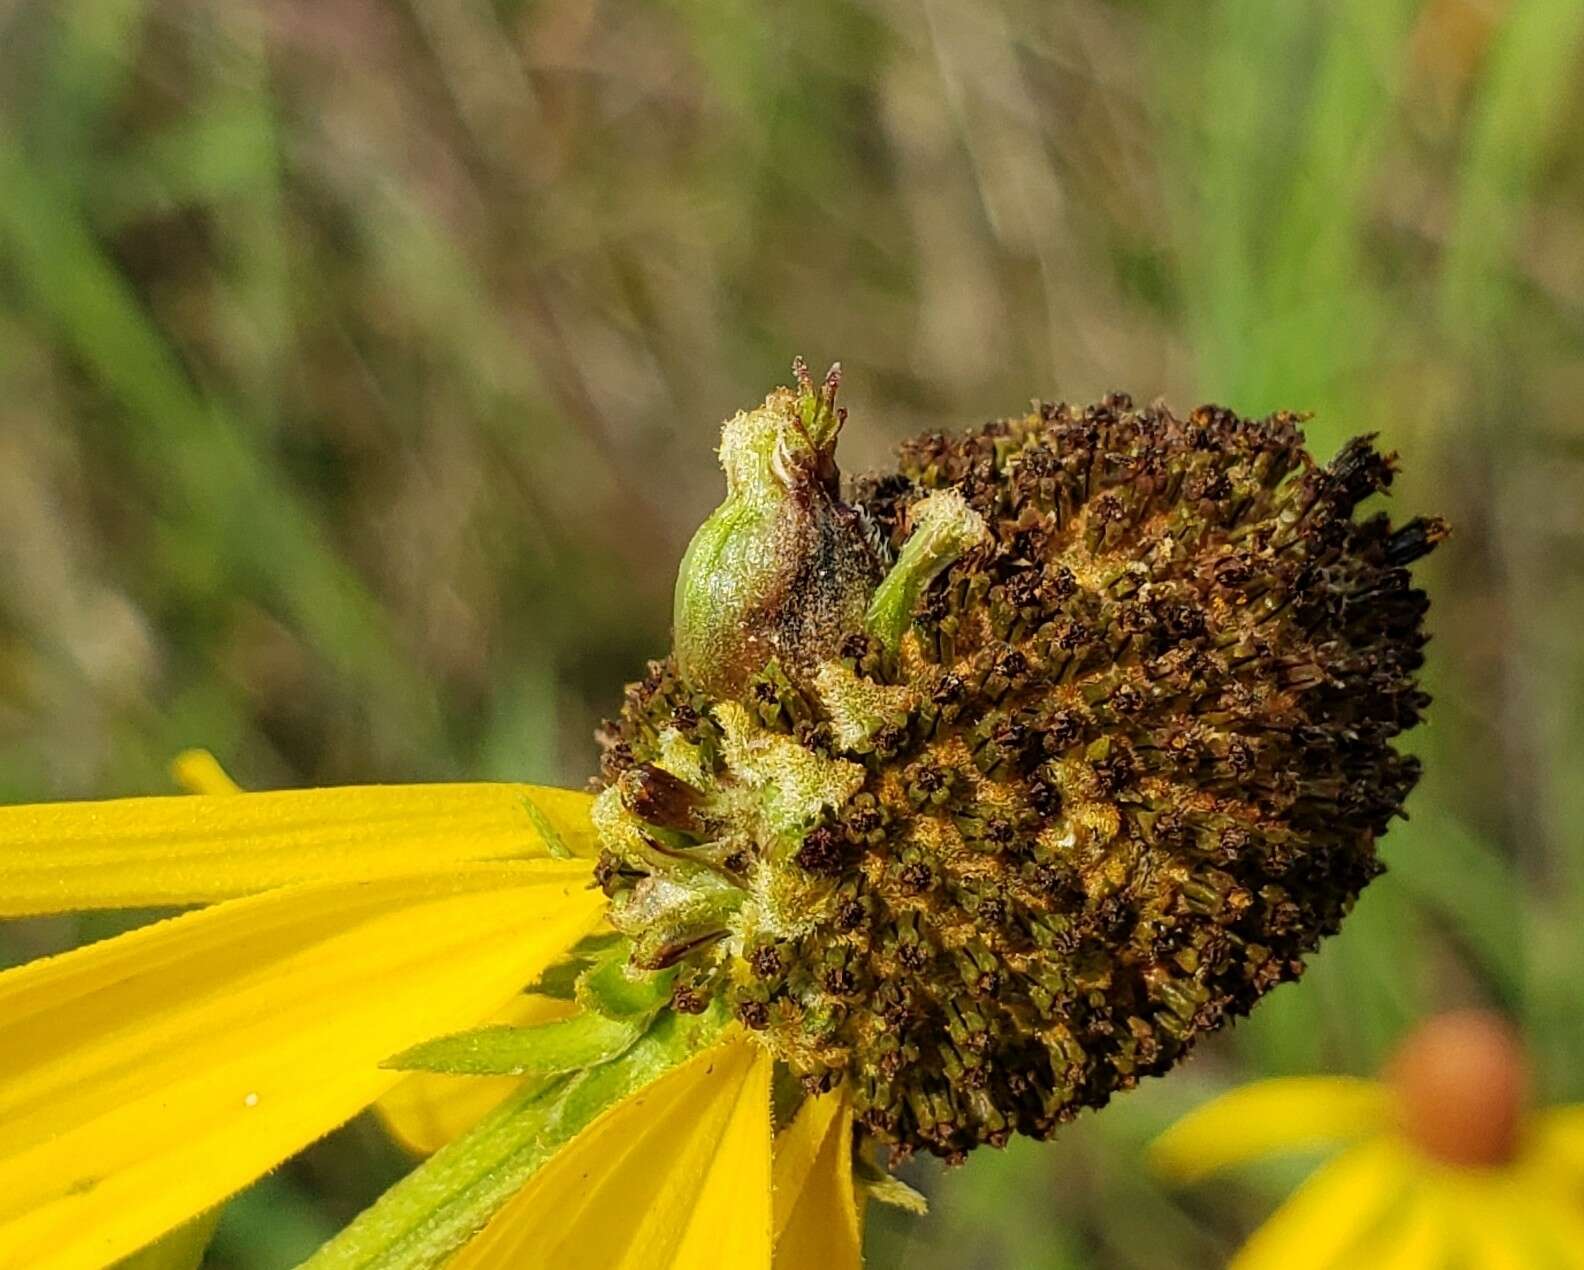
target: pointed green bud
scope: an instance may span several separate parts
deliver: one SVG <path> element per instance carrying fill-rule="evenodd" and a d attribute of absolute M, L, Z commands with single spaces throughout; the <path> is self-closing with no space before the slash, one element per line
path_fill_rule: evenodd
<path fill-rule="evenodd" d="M 833 656 L 843 636 L 859 630 L 882 568 L 858 517 L 840 498 L 833 450 L 845 413 L 835 406 L 839 366 L 816 388 L 800 359 L 795 365 L 800 388 L 774 390 L 759 409 L 738 414 L 724 425 L 719 456 L 727 481 L 727 498 L 697 531 L 681 564 L 675 595 L 675 651 L 682 674 L 700 688 L 720 697 L 738 696 L 747 680 L 775 658 L 795 681 L 805 680 L 818 664 Z"/>
<path fill-rule="evenodd" d="M 911 532 L 898 559 L 874 595 L 866 616 L 866 629 L 890 651 L 895 652 L 916 610 L 919 598 L 939 574 L 974 547 L 990 542 L 990 533 L 982 517 L 969 506 L 960 492 L 953 487 L 934 491 L 915 504 L 910 511 Z"/>

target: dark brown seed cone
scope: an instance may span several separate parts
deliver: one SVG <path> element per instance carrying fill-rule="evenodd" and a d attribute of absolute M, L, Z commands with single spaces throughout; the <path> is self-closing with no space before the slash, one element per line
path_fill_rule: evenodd
<path fill-rule="evenodd" d="M 953 486 L 984 519 L 992 540 L 955 562 L 926 591 L 896 654 L 854 631 L 829 682 L 891 691 L 866 728 L 847 727 L 837 698 L 797 687 L 773 664 L 750 682 L 744 703 L 760 729 L 861 780 L 786 844 L 749 826 L 720 706 L 656 662 L 605 734 L 604 780 L 662 757 L 680 735 L 704 758 L 697 796 L 649 775 L 627 778 L 629 812 L 672 827 L 610 856 L 603 871 L 616 913 L 651 913 L 656 876 L 703 863 L 744 897 L 707 943 L 696 906 L 670 937 L 657 926 L 643 956 L 681 958 L 680 1001 L 693 1009 L 718 992 L 811 1089 L 849 1081 L 862 1127 L 904 1153 L 920 1146 L 949 1159 L 1018 1131 L 1043 1138 L 1078 1111 L 1171 1066 L 1196 1039 L 1291 977 L 1380 868 L 1374 845 L 1416 781 L 1419 766 L 1389 743 L 1417 721 L 1427 699 L 1417 686 L 1427 602 L 1406 569 L 1446 533 L 1440 520 L 1354 519 L 1355 504 L 1389 485 L 1394 464 L 1361 438 L 1321 468 L 1305 454 L 1295 416 L 1253 421 L 1207 406 L 1185 419 L 1114 396 L 1086 409 L 1052 405 L 961 437 L 924 436 L 903 446 L 898 472 L 859 482 L 851 499 L 900 550 L 913 504 L 931 491 Z"/>

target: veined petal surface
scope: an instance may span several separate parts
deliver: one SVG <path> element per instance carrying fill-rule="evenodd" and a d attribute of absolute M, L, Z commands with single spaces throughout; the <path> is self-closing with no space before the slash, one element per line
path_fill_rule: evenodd
<path fill-rule="evenodd" d="M 464 1076 L 419 1073 L 407 1074 L 374 1105 L 390 1134 L 410 1150 L 421 1155 L 431 1154 L 467 1131 L 522 1084 L 522 1077 Z M 579 1009 L 575 1002 L 536 995 L 520 995 L 482 1022 L 526 1027 L 570 1017 Z"/>
<path fill-rule="evenodd" d="M 1195 1109 L 1158 1137 L 1148 1150 L 1152 1166 L 1177 1180 L 1192 1181 L 1228 1167 L 1282 1151 L 1354 1142 L 1391 1124 L 1387 1090 L 1377 1082 L 1345 1077 L 1292 1077 L 1260 1081 L 1233 1089 Z"/>
<path fill-rule="evenodd" d="M 852 1107 L 844 1090 L 807 1100 L 790 1125 L 776 1138 L 774 1153 L 774 1264 L 777 1270 L 855 1270 L 862 1265 L 862 1230 L 855 1199 L 852 1171 Z"/>
<path fill-rule="evenodd" d="M 546 828 L 575 856 L 597 854 L 588 820 L 589 794 L 505 782 L 349 787 L 252 793 L 221 793 L 0 807 L 0 918 L 97 908 L 207 903 L 303 882 L 358 881 L 482 861 L 545 857 L 558 849 L 546 839 Z"/>
<path fill-rule="evenodd" d="M 705 1270 L 709 1267 L 770 1270 L 772 1245 L 770 1059 L 764 1049 L 742 1038 L 709 1048 L 611 1108 L 553 1158 L 448 1265 L 448 1270 L 514 1270 L 526 1266 L 554 1267 L 558 1270 Z"/>
<path fill-rule="evenodd" d="M 485 1018 L 598 922 L 605 907 L 586 862 L 558 861 L 465 866 L 449 873 L 280 889 L 156 923 L 125 935 L 0 974 L 0 1018 L 5 1020 L 5 1045 L 0 1050 L 0 1266 L 100 1267 L 209 1207 L 352 1115 L 404 1078 L 378 1063 L 411 1043 Z"/>

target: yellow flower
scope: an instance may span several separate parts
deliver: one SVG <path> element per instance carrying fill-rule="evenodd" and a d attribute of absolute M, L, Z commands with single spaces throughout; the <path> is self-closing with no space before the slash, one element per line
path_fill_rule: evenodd
<path fill-rule="evenodd" d="M 1292 415 L 1253 422 L 1207 406 L 1182 419 L 1115 395 L 1083 412 L 1051 405 L 951 441 L 932 433 L 903 448 L 899 471 L 843 494 L 835 459 L 838 370 L 817 386 L 799 361 L 797 381 L 722 428 L 727 498 L 696 534 L 678 575 L 674 655 L 652 665 L 603 730 L 600 797 L 510 783 L 243 794 L 205 754 L 177 763 L 195 797 L 0 809 L 0 917 L 132 906 L 206 906 L 0 976 L 0 1265 L 101 1266 L 175 1230 L 188 1246 L 228 1194 L 376 1102 L 398 1138 L 428 1158 L 312 1258 L 311 1267 L 854 1268 L 861 1258 L 859 1191 L 905 1205 L 918 1198 L 874 1166 L 925 1151 L 953 1162 L 1020 1133 L 1045 1139 L 1078 1112 L 1169 1068 L 1193 1043 L 1291 976 L 1378 870 L 1375 841 L 1418 777 L 1390 743 L 1425 704 L 1413 679 L 1425 602 L 1403 571 L 1446 533 L 1440 521 L 1354 520 L 1355 505 L 1390 482 L 1394 464 L 1360 438 L 1322 469 L 1306 456 Z"/>
<path fill-rule="evenodd" d="M 1257 1082 L 1215 1098 L 1174 1125 L 1151 1148 L 1152 1163 L 1164 1173 L 1183 1183 L 1275 1153 L 1324 1147 L 1341 1148 L 1255 1233 L 1233 1261 L 1234 1270 L 1437 1270 L 1461 1267 L 1518 1270 L 1584 1267 L 1584 1105 L 1524 1112 L 1525 1071 L 1521 1046 L 1506 1024 L 1491 1015 L 1469 1011 L 1437 1016 L 1410 1036 L 1379 1081 L 1340 1077 L 1281 1078 Z"/>
<path fill-rule="evenodd" d="M 602 924 L 606 899 L 594 886 L 587 795 L 515 784 L 426 785 L 240 794 L 207 755 L 180 759 L 177 776 L 200 795 L 0 808 L 0 918 L 100 908 L 203 905 L 136 931 L 0 973 L 0 1266 L 103 1267 L 196 1217 L 376 1100 L 404 1141 L 433 1151 L 479 1120 L 476 1152 L 508 1141 L 537 1090 L 513 1079 L 405 1074 L 382 1063 L 428 1039 L 485 1022 L 545 1023 L 577 1013 L 573 1004 L 520 994 Z M 586 1123 L 523 1184 L 477 1201 L 481 1183 L 515 1178 L 512 1160 L 475 1160 L 460 1231 L 396 1239 L 388 1223 L 428 1211 L 396 1192 L 315 1259 L 325 1265 L 359 1264 L 374 1237 L 384 1264 L 429 1264 L 483 1226 L 456 1264 L 474 1267 L 536 1263 L 563 1266 L 699 1266 L 769 1266 L 778 1245 L 838 1267 L 858 1265 L 859 1227 L 850 1172 L 850 1112 L 840 1095 L 806 1100 L 772 1155 L 769 1056 L 735 1032 L 697 1025 L 695 1054 L 667 1067 L 678 1048 L 656 1052 L 618 1097 L 584 1107 Z M 455 1163 L 435 1170 L 429 1184 L 459 1194 Z"/>

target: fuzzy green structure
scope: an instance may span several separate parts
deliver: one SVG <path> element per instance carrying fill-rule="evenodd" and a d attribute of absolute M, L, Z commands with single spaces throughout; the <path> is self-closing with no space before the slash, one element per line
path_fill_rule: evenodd
<path fill-rule="evenodd" d="M 600 874 L 639 967 L 676 966 L 673 1009 L 702 1010 L 719 997 L 811 1091 L 848 1081 L 862 1130 L 900 1155 L 921 1148 L 951 1159 L 1022 1132 L 1043 1139 L 1077 1112 L 1172 1066 L 1196 1040 L 1290 978 L 1380 869 L 1375 844 L 1417 780 L 1418 764 L 1392 747 L 1428 701 L 1417 685 L 1427 601 L 1407 569 L 1446 533 L 1440 520 L 1355 516 L 1356 505 L 1390 485 L 1394 463 L 1361 437 L 1323 467 L 1306 455 L 1296 415 L 1251 420 L 1208 406 L 1183 417 L 1115 395 L 1093 406 L 1048 405 L 960 436 L 928 435 L 903 445 L 897 469 L 833 495 L 835 428 L 807 428 L 835 389 L 803 387 L 768 398 L 755 444 L 781 448 L 751 542 L 817 543 L 842 577 L 792 585 L 808 561 L 782 558 L 728 580 L 731 616 L 712 630 L 678 630 L 678 649 L 710 648 L 709 672 L 688 674 L 675 658 L 653 664 L 607 729 L 597 824 L 606 848 Z M 710 581 L 684 571 L 678 595 Z"/>

